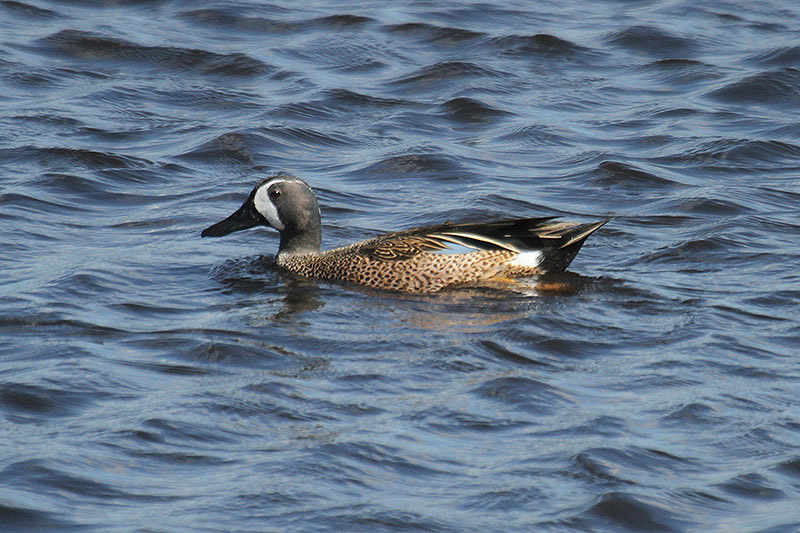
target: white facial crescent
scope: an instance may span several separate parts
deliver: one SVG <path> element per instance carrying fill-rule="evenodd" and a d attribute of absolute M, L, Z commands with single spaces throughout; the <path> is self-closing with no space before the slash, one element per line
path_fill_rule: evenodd
<path fill-rule="evenodd" d="M 268 189 L 273 184 L 284 180 L 272 180 L 262 185 L 256 192 L 254 199 L 254 204 L 257 211 L 264 216 L 272 227 L 280 231 L 284 229 L 284 226 L 280 220 L 276 207 L 268 196 Z"/>

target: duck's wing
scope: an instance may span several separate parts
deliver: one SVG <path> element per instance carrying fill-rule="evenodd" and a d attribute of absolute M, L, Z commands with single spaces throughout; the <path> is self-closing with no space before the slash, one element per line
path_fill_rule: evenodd
<path fill-rule="evenodd" d="M 607 221 L 588 224 L 578 224 L 553 221 L 554 217 L 503 220 L 486 223 L 443 224 L 417 228 L 399 232 L 385 234 L 358 244 L 358 253 L 377 260 L 394 261 L 409 259 L 423 253 L 463 253 L 484 250 L 498 250 L 519 253 L 542 250 L 571 248 L 584 240 Z"/>

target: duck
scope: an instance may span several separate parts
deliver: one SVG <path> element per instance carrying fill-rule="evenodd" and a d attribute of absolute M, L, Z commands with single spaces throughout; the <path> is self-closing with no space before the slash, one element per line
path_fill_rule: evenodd
<path fill-rule="evenodd" d="M 374 289 L 412 293 L 433 293 L 446 288 L 487 283 L 508 282 L 552 272 L 562 272 L 567 268 L 588 237 L 610 220 L 606 219 L 590 223 L 559 222 L 556 217 L 518 218 L 468 223 L 444 223 L 387 233 L 343 247 L 321 251 L 322 237 L 321 211 L 315 193 L 305 181 L 291 174 L 278 173 L 258 182 L 242 205 L 228 217 L 202 231 L 201 237 L 219 237 L 257 226 L 271 227 L 279 232 L 280 240 L 275 261 L 279 267 L 302 277 L 353 283 Z"/>

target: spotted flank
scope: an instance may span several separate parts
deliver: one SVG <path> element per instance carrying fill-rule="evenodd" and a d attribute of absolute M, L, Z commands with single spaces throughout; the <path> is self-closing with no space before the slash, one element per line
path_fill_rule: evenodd
<path fill-rule="evenodd" d="M 241 207 L 226 219 L 204 230 L 202 236 L 220 236 L 259 225 L 273 227 L 280 232 L 280 243 L 275 263 L 288 270 L 305 277 L 351 282 L 373 288 L 414 293 L 432 293 L 447 287 L 528 277 L 565 270 L 588 237 L 608 220 L 585 224 L 558 222 L 553 217 L 512 219 L 483 223 L 445 224 L 416 228 L 382 235 L 344 247 L 321 252 L 321 215 L 315 195 L 306 182 L 287 174 L 277 174 L 258 184 Z"/>

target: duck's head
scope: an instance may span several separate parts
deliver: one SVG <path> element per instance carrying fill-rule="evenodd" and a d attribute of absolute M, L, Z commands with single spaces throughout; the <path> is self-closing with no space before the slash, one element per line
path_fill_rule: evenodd
<path fill-rule="evenodd" d="M 303 180 L 289 174 L 279 173 L 260 182 L 251 192 L 248 198 L 239 209 L 225 219 L 207 228 L 201 233 L 201 237 L 221 237 L 237 231 L 261 225 L 271 227 L 279 231 L 281 238 L 279 253 L 319 253 L 321 242 L 321 220 L 319 207 L 315 194 Z"/>

